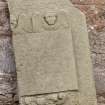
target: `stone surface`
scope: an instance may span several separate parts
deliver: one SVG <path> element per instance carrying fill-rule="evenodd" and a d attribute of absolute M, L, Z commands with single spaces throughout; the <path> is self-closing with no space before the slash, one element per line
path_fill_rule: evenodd
<path fill-rule="evenodd" d="M 85 0 L 80 0 L 80 3 L 79 0 L 72 0 L 72 2 L 77 6 L 75 7 L 79 7 L 87 16 L 87 20 L 89 31 L 96 32 L 94 33 L 89 33 L 90 39 L 91 47 L 92 47 L 91 50 L 94 48 L 92 46 L 96 45 L 94 44 L 96 43 L 92 43 L 96 40 L 96 37 L 98 37 L 97 40 L 98 41 L 99 36 L 103 38 L 104 34 L 105 34 L 105 28 L 103 31 L 103 29 L 105 26 L 104 11 L 105 13 L 105 0 Z M 97 94 L 98 94 L 105 96 L 105 87 L 104 85 L 105 72 L 104 68 L 105 70 L 104 64 L 105 66 L 104 57 L 105 59 L 104 49 L 101 55 L 101 53 L 95 54 L 98 52 L 92 52 L 92 56 L 94 67 L 95 80 L 96 82 Z M 8 12 L 7 7 L 5 0 L 0 0 L 0 18 L 1 16 L 0 22 L 3 24 L 0 24 L 0 28 L 1 28 L 0 34 L 5 35 L 9 34 L 8 33 L 5 29 L 3 29 L 5 26 L 6 30 L 8 26 L 9 28 L 9 24 L 8 24 L 4 21 L 9 19 L 7 18 L 9 17 L 5 18 L 4 17 L 8 16 Z M 8 70 L 7 66 L 6 66 L 1 65 L 0 68 L 4 67 L 5 72 L 7 72 L 11 70 L 14 70 L 12 69 Z M 1 82 L 0 89 L 1 87 L 4 91 L 0 90 L 5 93 L 5 90 L 3 86 L 4 82 Z M 8 46 L 5 50 L 8 52 L 3 53 L 5 54 L 10 53 L 9 57 L 10 56 L 14 54 L 10 54 L 11 53 L 7 51 L 8 48 L 11 48 L 9 47 Z M 98 47 L 99 45 L 101 49 L 102 48 L 105 47 L 101 44 L 102 45 L 101 47 L 99 43 L 97 46 Z M 8 99 L 7 95 L 5 100 L 9 102 L 9 97 Z M 0 104 L 3 104 L 3 101 L 1 97 L 1 101 Z M 92 13 L 91 11 L 91 7 L 94 7 L 96 8 L 93 8 Z M 4 42 L 8 41 L 7 40 L 7 38 L 5 39 L 4 37 Z M 9 59 L 7 58 L 8 56 L 7 56 L 2 58 L 5 59 Z M 94 1 L 95 1 L 96 6 L 94 6 Z M 8 81 L 11 85 L 11 81 L 9 80 Z M 14 87 L 15 86 L 11 86 L 10 88 Z M 7 43 L 5 43 L 8 45 L 11 45 Z M 4 34 L 1 33 L 4 31 Z M 6 7 L 6 11 L 5 9 L 4 7 Z M 7 61 L 9 60 L 5 60 L 3 61 Z M 100 88 L 102 89 L 98 88 L 98 87 L 102 87 Z M 6 63 L 9 65 L 11 64 Z M 7 69 L 6 71 L 5 66 Z M 1 30 L 2 28 L 3 30 L 3 31 Z M 5 44 L 2 45 L 5 46 Z M 18 101 L 17 98 L 16 101 Z M 11 58 L 13 59 L 12 56 Z M 7 92 L 9 93 L 8 90 Z M 15 94 L 14 92 L 13 95 Z M 5 95 L 4 93 L 3 96 Z M 94 19 L 93 17 L 94 15 Z M 102 33 L 103 35 L 101 35 Z M 0 40 L 2 40 L 1 38 Z M 103 39 L 102 41 L 104 41 Z M 0 70 L 2 70 L 1 68 Z M 101 86 L 100 85 L 101 82 Z M 4 104 L 6 105 L 6 103 Z M 100 103 L 98 104 L 100 105 Z M 95 18 L 96 17 L 98 18 Z M 100 42 L 100 39 L 99 40 Z M 14 82 L 15 84 L 15 81 Z"/>
<path fill-rule="evenodd" d="M 60 9 L 61 7 L 58 8 L 58 11 L 53 10 L 49 7 L 46 11 L 41 11 L 41 9 L 32 12 L 30 11 L 33 15 L 34 14 L 31 18 L 32 18 L 33 24 L 33 28 L 32 30 L 27 27 L 32 27 L 32 24 L 28 21 L 32 20 L 29 17 L 31 16 L 26 14 L 22 10 L 23 14 L 19 15 L 19 19 L 18 21 L 20 22 L 16 28 L 15 34 L 13 37 L 13 43 L 14 45 L 16 58 L 18 75 L 20 87 L 21 89 L 20 91 L 21 95 L 39 94 L 55 92 L 71 90 L 77 90 L 78 88 L 77 78 L 76 73 L 75 60 L 73 48 L 72 38 L 70 26 L 70 21 L 67 19 L 71 16 L 65 12 L 69 11 L 67 10 Z M 39 5 L 40 8 L 41 6 L 46 9 L 46 5 Z M 43 14 L 47 11 L 49 11 L 45 14 Z M 36 24 L 36 21 L 38 21 L 38 24 Z M 27 22 L 27 25 L 24 24 Z M 37 27 L 38 31 L 36 29 Z M 21 42 L 26 42 L 24 43 Z M 23 53 L 20 52 L 25 52 Z"/>
<path fill-rule="evenodd" d="M 19 9 L 21 13 L 17 14 L 19 18 L 18 22 L 18 26 L 15 28 L 13 22 L 14 24 L 14 20 L 17 21 L 13 18 L 11 18 L 12 20 L 11 21 L 13 25 L 15 32 L 14 30 L 13 42 L 15 51 L 17 66 L 18 75 L 19 81 L 20 91 L 21 95 L 30 95 L 47 93 L 63 91 L 72 90 L 77 90 L 78 88 L 77 78 L 76 73 L 75 59 L 71 33 L 69 17 L 70 17 L 69 13 L 66 13 L 70 10 L 66 9 L 66 10 L 61 9 L 61 4 L 56 7 L 56 5 L 55 4 L 53 10 L 51 7 L 47 8 L 45 4 L 42 3 L 41 6 L 39 3 L 38 7 L 42 7 L 46 9 L 42 11 L 42 9 L 38 8 L 37 9 L 39 10 L 33 11 L 29 11 L 29 14 L 25 14 L 21 9 Z M 14 18 L 14 11 L 12 15 Z M 28 9 L 26 5 L 26 7 L 24 6 L 27 10 Z M 32 25 L 31 23 L 31 19 L 33 23 Z M 17 1 L 17 5 L 18 3 L 20 1 Z M 28 27 L 34 27 L 32 28 L 28 29 L 30 28 Z M 10 8 L 11 12 L 14 8 L 11 10 Z M 55 6 L 57 9 L 56 11 Z M 31 8 L 30 5 L 29 8 Z M 33 9 L 35 9 L 34 6 Z M 23 52 L 25 53 L 20 53 Z"/>
<path fill-rule="evenodd" d="M 16 85 L 16 74 L 14 62 L 13 53 L 11 41 L 11 34 L 9 20 L 9 13 L 7 4 L 5 0 L 0 0 L 0 105 L 14 105 L 15 101 L 13 100 L 13 96 L 14 98 L 16 91 L 15 93 Z"/>
<path fill-rule="evenodd" d="M 15 53 L 17 68 L 20 101 L 23 105 L 27 104 L 29 105 L 36 104 L 36 96 L 40 96 L 37 94 L 43 94 L 45 98 L 47 93 L 51 94 L 55 92 L 60 93 L 65 90 L 72 93 L 74 89 L 75 93 L 75 97 L 70 100 L 71 94 L 69 95 L 68 99 L 65 104 L 65 98 L 61 100 L 54 103 L 52 101 L 48 101 L 44 105 L 50 104 L 53 105 L 63 104 L 82 105 L 96 105 L 96 96 L 93 79 L 92 74 L 92 68 L 89 49 L 89 44 L 87 31 L 86 22 L 84 14 L 77 10 L 73 6 L 69 1 L 63 0 L 53 0 L 55 1 L 47 0 L 44 1 L 40 0 L 32 1 L 34 0 L 29 1 L 19 0 L 18 1 L 8 0 L 9 4 L 11 17 L 11 24 L 13 31 L 13 41 Z M 45 99 L 41 98 L 40 102 L 46 101 Z M 54 77 L 50 77 L 50 75 L 54 75 Z M 39 88 L 36 92 L 36 87 Z M 63 95 L 58 96 L 61 98 Z M 38 75 L 42 75 L 39 78 Z M 59 77 L 55 77 L 56 74 Z M 61 77 L 65 75 L 67 77 Z M 40 71 L 41 72 L 37 72 L 37 70 Z M 68 81 L 69 77 L 71 79 Z M 40 84 L 35 84 L 38 82 Z M 48 72 L 51 71 L 53 70 L 53 72 Z M 37 78 L 35 77 L 37 74 Z M 65 93 L 66 96 L 66 92 Z"/>
<path fill-rule="evenodd" d="M 91 0 L 90 3 L 85 4 L 88 0 L 83 1 L 85 2 L 83 5 L 83 2 L 78 2 L 75 0 L 72 1 L 76 1 L 75 4 L 75 6 L 85 13 L 86 17 L 87 17 L 87 21 L 89 36 L 90 43 L 91 49 L 91 53 L 93 65 L 94 77 L 96 85 L 97 95 L 99 95 L 99 97 L 104 97 L 105 99 L 105 52 L 104 54 L 105 50 L 104 48 L 105 36 L 105 0 Z M 105 102 L 104 104 L 102 100 L 102 102 L 98 104 L 100 105 L 105 104 Z M 94 3 L 91 2 L 94 1 Z"/>
<path fill-rule="evenodd" d="M 74 105 L 79 105 L 79 101 L 77 95 L 78 97 L 78 93 L 74 92 L 60 92 L 62 93 L 57 93 L 48 95 L 40 95 L 37 97 L 38 96 L 34 97 L 36 96 L 27 97 L 23 97 L 21 102 L 23 102 L 20 104 L 25 105 L 32 105 L 30 104 L 35 105 L 71 105 L 69 104 Z M 62 94 L 62 97 L 60 97 L 61 95 Z"/>
<path fill-rule="evenodd" d="M 20 35 L 19 34 L 14 37 L 14 47 L 16 52 L 15 53 L 16 55 L 17 67 L 19 82 L 21 90 L 20 90 L 22 95 L 39 94 L 55 92 L 71 90 L 77 90 L 78 88 L 77 78 L 76 73 L 74 58 L 73 50 L 72 45 L 72 41 L 71 34 L 67 34 L 70 32 L 68 30 L 60 31 L 45 32 L 38 34 L 30 34 Z M 22 41 L 26 43 L 21 43 Z M 22 74 L 22 75 L 20 74 L 21 72 Z M 23 52 L 25 53 L 20 53 Z M 24 37 L 25 35 L 25 39 Z M 27 39 L 27 43 L 26 41 Z"/>

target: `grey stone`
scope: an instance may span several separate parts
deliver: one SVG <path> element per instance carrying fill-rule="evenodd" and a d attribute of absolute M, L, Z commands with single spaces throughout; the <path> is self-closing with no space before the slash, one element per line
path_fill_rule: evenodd
<path fill-rule="evenodd" d="M 47 94 L 57 93 L 61 98 L 63 94 L 70 93 L 74 92 L 76 94 L 71 94 L 67 95 L 67 103 L 64 98 L 56 103 L 53 103 L 50 99 L 43 105 L 49 104 L 54 105 L 52 104 L 77 105 L 96 105 L 96 95 L 93 78 L 92 71 L 92 66 L 90 56 L 88 36 L 87 31 L 86 22 L 84 14 L 77 9 L 73 7 L 73 5 L 67 0 L 32 0 L 28 1 L 24 0 L 8 0 L 10 10 L 11 20 L 11 25 L 13 32 L 13 43 L 14 47 L 17 72 L 19 91 L 20 100 L 25 97 L 31 97 L 31 96 L 35 97 L 39 95 L 44 95 L 45 98 Z M 30 104 L 35 104 L 34 103 L 28 100 Z M 23 101 L 23 105 L 25 105 Z"/>
<path fill-rule="evenodd" d="M 31 22 L 27 23 L 31 20 L 29 20 L 30 15 L 25 14 L 22 10 L 23 13 L 19 14 L 19 18 L 20 24 L 19 23 L 16 29 L 16 33 L 17 32 L 13 37 L 13 42 L 15 51 L 17 67 L 17 71 L 19 80 L 20 94 L 21 95 L 39 94 L 55 92 L 71 90 L 78 90 L 78 86 L 76 72 L 75 59 L 73 46 L 72 39 L 70 24 L 71 23 L 69 19 L 70 16 L 68 12 L 67 14 L 68 9 L 62 10 L 60 4 L 57 11 L 50 9 L 52 7 L 50 7 L 46 10 L 39 12 L 43 9 L 39 9 L 39 11 L 34 10 L 29 12 L 35 14 L 31 17 L 34 24 L 39 28 L 39 32 L 35 31 L 34 33 L 35 28 L 33 25 L 34 29 L 31 33 L 31 29 L 27 28 L 32 26 Z M 43 8 L 47 8 L 47 5 L 43 4 L 44 5 L 39 5 L 39 7 L 42 6 Z M 19 26 L 24 28 L 23 31 L 19 30 L 18 28 Z M 40 25 L 42 26 L 42 30 L 40 29 Z M 38 21 L 38 24 L 35 24 L 36 21 Z"/>

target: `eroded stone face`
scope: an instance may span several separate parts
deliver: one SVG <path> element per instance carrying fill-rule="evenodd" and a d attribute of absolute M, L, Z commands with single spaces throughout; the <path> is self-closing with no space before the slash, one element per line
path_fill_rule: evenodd
<path fill-rule="evenodd" d="M 75 105 L 96 105 L 96 98 L 93 79 L 92 78 L 92 69 L 89 50 L 88 36 L 87 31 L 85 18 L 83 14 L 72 6 L 72 4 L 67 0 L 52 0 L 54 1 L 48 0 L 32 0 L 28 1 L 20 0 L 14 2 L 13 0 L 9 0 L 10 12 L 13 17 L 13 21 L 11 17 L 11 23 L 13 23 L 13 42 L 15 54 L 17 71 L 18 82 L 19 88 L 20 102 L 24 105 L 28 104 L 29 105 L 39 105 L 37 102 L 38 100 L 43 101 L 40 105 L 70 105 L 68 104 Z M 50 100 L 45 98 L 48 94 L 53 94 L 58 96 L 54 102 Z M 63 95 L 57 95 L 64 92 L 64 97 L 62 98 L 58 97 L 61 96 Z M 37 95 L 39 98 L 41 94 L 44 97 L 36 99 Z M 70 93 L 74 92 L 74 94 L 68 94 L 67 96 L 65 92 Z M 75 93 L 75 97 L 72 97 L 74 95 Z M 72 98 L 70 101 L 71 96 Z"/>
<path fill-rule="evenodd" d="M 48 13 L 48 15 L 47 13 L 45 17 L 44 15 L 44 21 L 49 25 L 55 25 L 57 21 L 57 17 L 58 18 L 56 14 L 52 13 Z"/>

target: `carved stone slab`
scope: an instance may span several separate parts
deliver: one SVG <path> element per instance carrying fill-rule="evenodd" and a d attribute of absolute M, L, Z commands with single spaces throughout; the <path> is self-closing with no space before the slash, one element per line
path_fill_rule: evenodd
<path fill-rule="evenodd" d="M 78 88 L 76 72 L 75 59 L 73 50 L 72 37 L 70 27 L 64 27 L 62 26 L 55 30 L 56 25 L 54 26 L 52 25 L 56 22 L 51 21 L 51 26 L 50 28 L 50 25 L 47 26 L 48 23 L 49 25 L 50 23 L 49 19 L 47 24 L 47 18 L 46 20 L 45 27 L 46 28 L 42 31 L 44 32 L 34 33 L 29 33 L 17 34 L 13 36 L 13 42 L 15 50 L 15 54 L 16 58 L 18 75 L 19 81 L 20 92 L 22 95 L 26 95 L 39 94 L 55 92 L 71 90 L 77 90 Z M 48 19 L 52 18 L 53 19 L 55 17 L 50 17 L 50 15 L 49 15 Z M 68 20 L 68 24 L 70 25 Z"/>
<path fill-rule="evenodd" d="M 26 13 L 20 6 L 19 12 L 19 14 L 17 9 L 17 17 L 14 12 L 11 15 L 11 22 L 13 30 L 14 35 L 13 37 L 13 41 L 15 52 L 16 64 L 17 68 L 18 80 L 20 91 L 20 95 L 22 96 L 27 95 L 31 95 L 48 93 L 64 91 L 73 90 L 78 90 L 77 74 L 76 69 L 75 59 L 73 46 L 71 30 L 70 25 L 71 23 L 69 19 L 70 17 L 68 10 L 69 9 L 65 9 L 61 8 L 55 4 L 52 8 L 47 6 L 46 4 L 43 4 L 42 7 L 47 9 L 43 10 L 39 8 L 39 10 L 29 11 Z M 57 10 L 53 10 L 56 6 Z M 30 4 L 28 7 L 32 8 L 31 7 Z M 25 1 L 22 5 L 24 6 Z M 30 8 L 26 8 L 27 10 Z"/>
<path fill-rule="evenodd" d="M 75 92 L 75 98 L 72 97 L 72 94 L 68 94 L 66 98 L 70 101 L 65 102 L 65 98 L 59 101 L 64 103 L 59 104 L 59 105 L 63 104 L 68 105 L 96 105 L 96 95 L 94 85 L 92 72 L 92 68 L 90 56 L 89 45 L 87 30 L 85 16 L 72 5 L 69 0 L 12 0 L 8 0 L 10 12 L 11 20 L 11 27 L 13 31 L 13 42 L 16 61 L 17 74 L 19 91 L 20 101 L 22 105 L 39 105 L 35 102 L 37 102 L 36 97 L 41 95 L 45 98 L 47 94 L 58 94 L 64 92 L 64 94 Z M 57 97 L 57 102 L 51 103 L 46 102 L 41 104 L 40 105 L 47 105 L 47 103 L 53 105 L 58 105 L 59 100 Z M 48 99 L 44 98 L 45 102 Z M 72 99 L 70 100 L 70 96 Z"/>

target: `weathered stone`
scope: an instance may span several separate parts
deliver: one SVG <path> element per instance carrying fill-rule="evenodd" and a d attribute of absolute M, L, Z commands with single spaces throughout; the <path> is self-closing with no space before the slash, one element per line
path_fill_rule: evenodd
<path fill-rule="evenodd" d="M 23 12 L 25 11 L 20 11 L 24 13 L 18 14 L 18 9 L 17 12 L 18 17 L 20 17 L 18 21 L 20 22 L 16 28 L 16 32 L 17 32 L 13 37 L 13 42 L 16 53 L 15 51 L 17 66 L 17 67 L 19 82 L 20 91 L 21 95 L 39 94 L 55 92 L 71 90 L 78 90 L 78 86 L 76 72 L 75 59 L 73 46 L 72 39 L 70 24 L 69 18 L 70 16 L 68 11 L 70 11 L 67 9 L 63 10 L 60 5 L 59 5 L 57 10 L 52 10 L 56 7 L 56 5 L 54 5 L 53 9 L 50 6 L 47 10 L 47 5 L 43 4 L 38 6 L 41 7 L 41 6 L 46 9 L 42 11 L 39 7 L 39 11 L 35 10 L 31 12 L 30 10 L 28 15 Z M 34 14 L 34 16 L 30 16 L 30 12 L 31 13 Z M 39 32 L 34 28 L 38 28 Z M 37 22 L 38 20 L 38 24 L 34 24 Z M 15 13 L 13 12 L 13 17 Z M 33 27 L 33 30 L 32 28 L 28 27 Z M 33 22 L 30 21 L 33 20 Z M 35 27 L 32 26 L 36 25 L 35 26 Z M 17 3 L 18 5 L 18 0 Z M 34 25 L 31 24 L 33 23 Z M 20 43 L 23 42 L 25 43 Z"/>
<path fill-rule="evenodd" d="M 85 17 L 81 12 L 74 8 L 72 4 L 67 0 L 30 0 L 31 1 L 19 0 L 16 1 L 12 0 L 8 0 L 9 4 L 10 11 L 11 17 L 11 24 L 13 32 L 13 41 L 15 53 L 17 72 L 20 99 L 23 98 L 27 98 L 32 97 L 36 98 L 40 94 L 42 94 L 44 98 L 44 102 L 38 101 L 42 103 L 41 105 L 64 105 L 68 104 L 75 105 L 96 105 L 96 97 L 93 79 L 92 76 L 92 68 L 89 49 L 89 44 L 87 31 Z M 50 100 L 46 97 L 46 93 L 51 94 L 58 94 L 57 101 Z M 35 99 L 34 101 L 30 100 L 30 101 L 25 100 L 22 104 L 23 105 L 27 104 L 32 105 L 36 104 Z M 65 94 L 70 93 L 74 92 L 74 94 Z M 61 92 L 64 91 L 64 93 Z"/>

